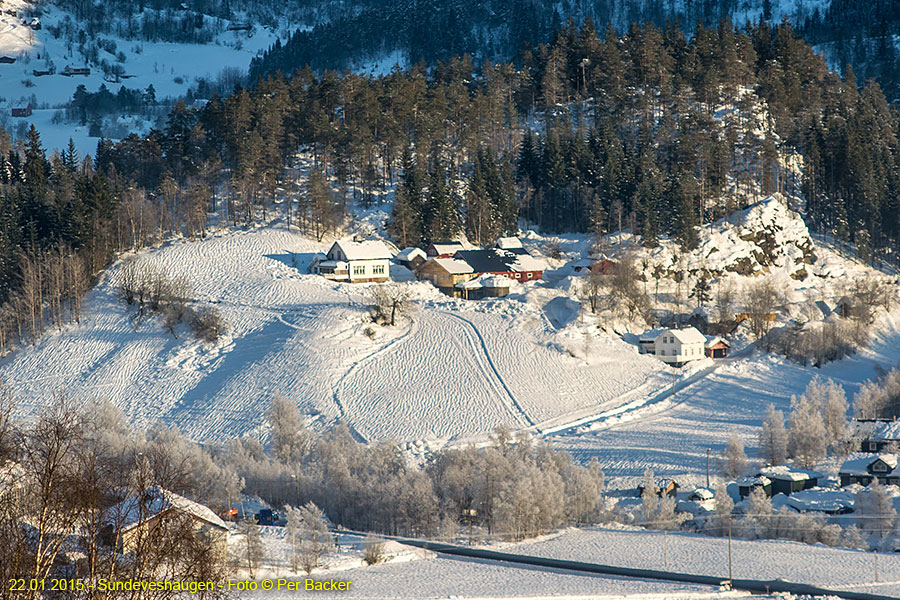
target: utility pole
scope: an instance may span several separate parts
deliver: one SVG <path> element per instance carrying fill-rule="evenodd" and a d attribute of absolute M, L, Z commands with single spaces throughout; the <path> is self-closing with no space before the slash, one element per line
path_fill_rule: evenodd
<path fill-rule="evenodd" d="M 709 470 L 710 458 L 710 448 L 707 448 L 706 453 L 706 487 L 709 488 L 710 484 Z"/>
<path fill-rule="evenodd" d="M 873 550 L 874 573 L 874 580 L 877 584 L 879 580 L 878 567 L 877 554 L 877 550 Z"/>

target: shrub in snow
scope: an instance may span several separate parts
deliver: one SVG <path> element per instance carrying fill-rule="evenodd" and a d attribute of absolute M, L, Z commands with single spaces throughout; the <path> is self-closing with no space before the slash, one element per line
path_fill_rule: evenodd
<path fill-rule="evenodd" d="M 855 511 L 860 529 L 884 537 L 895 530 L 897 521 L 897 514 L 893 504 L 893 498 L 876 477 L 869 486 L 857 493 L 855 507 Z"/>
<path fill-rule="evenodd" d="M 363 559 L 369 565 L 377 564 L 381 562 L 386 558 L 385 545 L 383 540 L 371 534 L 366 537 Z"/>
<path fill-rule="evenodd" d="M 219 311 L 213 307 L 205 307 L 193 312 L 190 322 L 191 329 L 197 337 L 207 342 L 212 343 L 216 342 L 219 338 L 227 329 L 227 324 Z"/>

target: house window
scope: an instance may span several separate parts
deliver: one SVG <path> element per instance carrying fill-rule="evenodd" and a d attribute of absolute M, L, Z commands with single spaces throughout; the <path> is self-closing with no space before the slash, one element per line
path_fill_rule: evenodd
<path fill-rule="evenodd" d="M 876 451 L 877 449 L 877 444 L 874 442 L 869 442 L 868 445 L 868 449 L 871 451 Z"/>
<path fill-rule="evenodd" d="M 373 274 L 379 275 L 383 275 L 385 271 L 384 270 L 384 265 L 374 265 L 373 268 Z"/>
<path fill-rule="evenodd" d="M 532 279 L 532 272 L 531 274 L 530 272 L 526 274 L 527 279 Z"/>
<path fill-rule="evenodd" d="M 365 265 L 357 265 L 353 267 L 353 274 L 356 275 L 364 275 L 365 273 Z"/>
<path fill-rule="evenodd" d="M 874 463 L 872 467 L 872 470 L 876 472 L 886 472 L 887 470 L 886 466 L 883 462 L 877 461 L 879 462 Z"/>
<path fill-rule="evenodd" d="M 661 355 L 665 356 L 666 354 L 666 352 L 664 348 L 662 351 L 661 349 Z"/>

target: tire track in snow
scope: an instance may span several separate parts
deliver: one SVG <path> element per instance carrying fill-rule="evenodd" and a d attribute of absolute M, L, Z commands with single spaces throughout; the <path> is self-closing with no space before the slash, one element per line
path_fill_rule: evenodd
<path fill-rule="evenodd" d="M 474 333 L 478 339 L 482 353 L 490 372 L 492 372 L 496 381 L 502 388 L 515 410 L 519 412 L 525 420 L 529 426 L 533 427 L 535 423 L 517 400 L 500 374 L 491 358 L 482 334 L 475 324 L 470 320 L 456 314 L 442 310 L 443 313 L 468 325 Z M 483 370 L 488 371 L 483 367 L 484 363 L 480 360 L 476 358 Z"/>
<path fill-rule="evenodd" d="M 346 419 L 346 410 L 344 405 L 340 399 L 340 394 L 345 381 L 349 376 L 357 371 L 360 367 L 376 357 L 382 354 L 408 338 L 418 329 L 418 322 L 410 317 L 410 326 L 407 331 L 373 352 L 358 359 L 345 371 L 334 385 L 332 397 L 339 410 L 340 417 L 347 425 L 353 435 L 362 443 L 368 443 L 369 440 L 364 436 L 351 424 Z"/>

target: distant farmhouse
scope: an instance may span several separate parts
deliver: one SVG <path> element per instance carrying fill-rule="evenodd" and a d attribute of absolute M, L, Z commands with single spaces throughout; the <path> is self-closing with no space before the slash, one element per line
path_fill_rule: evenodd
<path fill-rule="evenodd" d="M 426 249 L 427 258 L 448 258 L 454 255 L 457 251 L 466 249 L 468 247 L 457 241 L 452 242 L 438 243 L 431 243 Z"/>
<path fill-rule="evenodd" d="M 309 271 L 320 275 L 331 280 L 355 282 L 384 282 L 390 280 L 390 263 L 392 255 L 387 245 L 380 241 L 373 240 L 363 241 L 356 241 L 348 239 L 334 242 L 326 255 L 319 254 L 313 260 L 309 267 Z"/>
<path fill-rule="evenodd" d="M 881 484 L 900 485 L 900 469 L 898 469 L 898 458 L 896 454 L 878 454 L 856 453 L 850 455 L 839 469 L 840 485 L 845 486 L 854 484 L 869 485 L 876 477 Z"/>
<path fill-rule="evenodd" d="M 640 336 L 639 341 L 640 353 L 654 354 L 662 361 L 677 367 L 682 366 L 689 362 L 702 359 L 706 356 L 705 346 L 707 341 L 706 337 L 693 327 L 679 329 L 672 328 L 651 330 Z"/>
<path fill-rule="evenodd" d="M 223 520 L 207 507 L 167 490 L 157 487 L 152 487 L 139 495 L 130 497 L 112 508 L 109 514 L 112 518 L 106 529 L 106 542 L 125 554 L 136 549 L 140 541 L 175 519 L 183 519 L 183 523 L 194 531 L 196 535 L 212 543 L 214 550 L 224 555 L 227 551 L 227 541 L 228 529 Z"/>
<path fill-rule="evenodd" d="M 450 256 L 446 256 L 447 251 L 457 247 L 459 243 L 449 244 L 430 244 L 427 253 L 432 257 L 419 268 L 419 277 L 430 281 L 443 292 L 449 295 L 469 299 L 507 295 L 513 280 L 521 283 L 543 279 L 543 264 L 528 253 L 517 238 L 502 238 L 493 246 L 481 249 L 458 249 Z M 479 279 L 484 276 L 494 276 L 494 278 Z"/>
<path fill-rule="evenodd" d="M 427 256 L 425 252 L 419 248 L 411 247 L 409 248 L 405 248 L 394 257 L 394 262 L 407 268 L 412 271 L 416 271 L 427 260 Z"/>
<path fill-rule="evenodd" d="M 859 450 L 863 452 L 888 452 L 900 446 L 900 421 L 890 420 L 871 420 L 855 419 L 851 425 L 854 432 L 854 438 L 862 440 Z"/>

